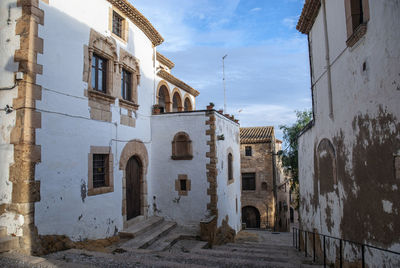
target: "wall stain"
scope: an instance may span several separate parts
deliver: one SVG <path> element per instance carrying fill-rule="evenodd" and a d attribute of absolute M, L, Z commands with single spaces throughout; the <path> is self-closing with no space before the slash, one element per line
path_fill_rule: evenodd
<path fill-rule="evenodd" d="M 84 181 L 82 178 L 81 183 L 81 195 L 82 201 L 84 204 L 85 200 L 85 199 L 87 195 L 87 191 L 85 179 Z"/>
<path fill-rule="evenodd" d="M 400 182 L 395 178 L 393 161 L 394 155 L 400 147 L 400 125 L 397 118 L 380 106 L 378 113 L 374 118 L 370 114 L 359 115 L 354 118 L 352 124 L 356 137 L 356 141 L 352 148 L 347 148 L 344 142 L 344 136 L 342 131 L 333 139 L 337 154 L 337 166 L 338 178 L 344 188 L 346 198 L 342 200 L 343 208 L 343 218 L 340 224 L 340 229 L 343 236 L 350 240 L 371 242 L 375 244 L 378 240 L 381 246 L 388 247 L 394 243 L 399 243 L 400 231 L 400 217 L 394 213 L 385 212 L 382 205 L 382 200 L 387 200 L 393 203 L 394 210 L 399 209 L 400 199 L 399 191 L 392 191 L 393 184 L 400 188 Z M 346 164 L 352 165 L 352 171 L 346 171 Z M 352 160 L 349 159 L 349 150 L 352 150 Z M 387 225 L 393 225 L 393 230 L 388 229 Z"/>

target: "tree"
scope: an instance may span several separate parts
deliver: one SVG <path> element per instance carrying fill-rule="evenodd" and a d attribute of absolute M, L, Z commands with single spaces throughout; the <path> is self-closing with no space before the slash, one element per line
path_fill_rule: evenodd
<path fill-rule="evenodd" d="M 283 138 L 285 143 L 287 147 L 283 151 L 282 158 L 282 162 L 284 167 L 291 171 L 292 179 L 292 190 L 297 192 L 298 188 L 298 141 L 297 141 L 299 133 L 312 121 L 312 111 L 308 110 L 303 111 L 295 111 L 297 119 L 295 123 L 291 125 L 282 125 L 278 127 L 283 131 Z"/>

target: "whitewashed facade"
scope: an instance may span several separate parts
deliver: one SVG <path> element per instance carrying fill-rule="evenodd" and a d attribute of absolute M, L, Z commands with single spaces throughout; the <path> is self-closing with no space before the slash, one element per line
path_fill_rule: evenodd
<path fill-rule="evenodd" d="M 73 240 L 96 239 L 113 236 L 123 229 L 129 219 L 127 215 L 127 164 L 133 156 L 139 162 L 140 190 L 140 214 L 146 217 L 156 214 L 184 225 L 199 226 L 200 220 L 214 213 L 210 210 L 210 180 L 207 172 L 211 161 L 218 161 L 217 182 L 213 186 L 220 197 L 211 206 L 218 207 L 218 227 L 225 216 L 229 216 L 229 225 L 238 232 L 240 226 L 240 209 L 235 211 L 235 201 L 240 204 L 239 124 L 213 111 L 195 111 L 195 98 L 199 93 L 172 75 L 173 63 L 157 52 L 157 47 L 163 40 L 147 19 L 125 0 L 74 0 L 26 1 L 18 5 L 16 0 L 7 0 L 0 3 L 0 18 L 10 18 L 10 22 L 1 19 L 0 76 L 0 87 L 8 87 L 14 84 L 16 71 L 23 72 L 24 78 L 14 89 L 0 89 L 1 109 L 7 105 L 15 109 L 10 113 L 0 112 L 1 125 L 0 146 L 0 226 L 7 227 L 7 234 L 23 237 L 27 245 L 26 236 L 65 235 Z M 171 159 L 174 136 L 182 131 L 190 137 L 192 158 L 183 160 Z M 92 89 L 94 58 L 100 56 L 106 60 L 107 74 L 104 93 Z M 93 160 L 98 154 L 105 155 L 106 187 L 95 189 L 93 179 Z M 132 97 L 127 102 L 121 94 L 121 74 L 126 68 L 131 72 Z M 163 85 L 168 91 L 165 104 L 166 112 L 179 111 L 175 113 L 157 114 L 153 106 L 160 103 L 159 91 Z M 229 149 L 234 156 L 233 168 L 235 176 L 234 182 L 228 185 L 226 176 L 227 168 L 225 161 Z M 177 201 L 179 190 L 175 189 L 179 174 L 191 181 L 190 189 Z M 122 34 L 119 38 L 113 32 L 113 11 L 122 17 Z M 224 134 L 225 140 L 217 140 L 217 135 Z M 174 105 L 175 93 L 180 104 Z"/>
<path fill-rule="evenodd" d="M 400 104 L 400 52 L 399 47 L 400 37 L 399 24 L 400 5 L 398 1 L 387 0 L 383 1 L 328 1 L 306 1 L 298 26 L 300 32 L 308 34 L 311 72 L 314 120 L 298 139 L 299 145 L 300 215 L 302 229 L 304 229 L 400 252 L 400 201 L 399 197 L 400 177 Z M 392 254 L 387 254 L 365 247 L 365 261 L 369 267 L 395 267 L 400 265 L 399 259 Z M 346 244 L 343 249 L 346 263 L 351 266 L 361 262 L 360 247 Z M 339 245 L 329 241 L 327 256 L 328 261 L 338 264 L 339 252 Z"/>

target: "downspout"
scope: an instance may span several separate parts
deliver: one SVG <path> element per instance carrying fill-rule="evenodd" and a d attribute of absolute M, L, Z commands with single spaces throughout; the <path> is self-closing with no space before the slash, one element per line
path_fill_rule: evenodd
<path fill-rule="evenodd" d="M 310 38 L 309 33 L 307 36 L 309 54 L 309 58 L 310 74 L 311 92 L 312 102 L 312 116 L 313 124 L 315 124 L 315 107 L 314 100 L 315 102 L 314 95 L 314 91 L 313 72 L 313 68 L 312 63 L 313 65 L 312 58 L 312 50 Z"/>
<path fill-rule="evenodd" d="M 277 221 L 278 212 L 277 193 L 276 170 L 276 163 L 275 156 L 276 158 L 275 145 L 275 137 L 273 133 L 272 140 L 272 158 L 273 176 L 273 190 L 275 206 L 274 221 L 274 231 L 276 231 Z"/>
<path fill-rule="evenodd" d="M 324 23 L 324 31 L 325 43 L 326 63 L 327 73 L 328 87 L 329 107 L 329 116 L 332 120 L 334 119 L 333 110 L 332 89 L 331 74 L 330 53 L 329 44 L 328 29 L 327 25 L 326 0 L 322 0 L 321 3 L 322 3 Z"/>

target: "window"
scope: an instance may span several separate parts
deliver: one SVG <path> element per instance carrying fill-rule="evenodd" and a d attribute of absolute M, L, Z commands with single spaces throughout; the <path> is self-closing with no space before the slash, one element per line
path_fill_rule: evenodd
<path fill-rule="evenodd" d="M 261 187 L 261 188 L 263 191 L 267 191 L 268 187 L 267 188 L 267 183 L 266 182 L 262 182 Z"/>
<path fill-rule="evenodd" d="M 353 46 L 366 32 L 366 25 L 369 19 L 369 7 L 368 0 L 345 0 L 346 23 L 347 27 L 347 35 L 348 39 L 346 42 L 349 47 Z"/>
<path fill-rule="evenodd" d="M 189 192 L 190 190 L 191 192 L 191 180 L 189 179 L 188 178 L 187 174 L 179 174 L 177 180 L 175 180 L 175 189 L 178 193 L 179 196 L 187 196 Z"/>
<path fill-rule="evenodd" d="M 172 154 L 171 158 L 175 160 L 190 160 L 193 158 L 192 153 L 192 142 L 188 134 L 184 132 L 180 132 L 175 135 L 173 140 L 172 143 Z"/>
<path fill-rule="evenodd" d="M 252 156 L 252 147 L 250 146 L 245 146 L 245 156 Z"/>
<path fill-rule="evenodd" d="M 187 180 L 185 179 L 180 179 L 180 190 L 183 191 L 187 191 Z"/>
<path fill-rule="evenodd" d="M 233 157 L 231 153 L 229 153 L 228 156 L 228 180 L 233 180 Z"/>
<path fill-rule="evenodd" d="M 91 83 L 92 89 L 100 91 L 104 93 L 106 93 L 107 73 L 107 60 L 103 58 L 96 54 L 93 54 L 92 61 L 92 69 L 91 75 L 92 81 Z"/>
<path fill-rule="evenodd" d="M 132 73 L 126 70 L 127 69 L 122 69 L 121 80 L 121 95 L 123 99 L 128 101 L 132 101 Z"/>
<path fill-rule="evenodd" d="M 107 186 L 106 184 L 107 182 L 106 178 L 107 174 L 107 163 L 108 155 L 106 154 L 93 154 L 93 188 L 97 188 Z"/>
<path fill-rule="evenodd" d="M 247 191 L 252 191 L 256 190 L 255 179 L 255 173 L 243 173 L 242 176 L 242 190 Z"/>
<path fill-rule="evenodd" d="M 124 18 L 117 13 L 118 12 L 113 11 L 112 24 L 112 33 L 113 33 L 122 39 L 123 27 Z"/>
<path fill-rule="evenodd" d="M 114 191 L 113 184 L 113 155 L 110 153 L 111 149 L 110 147 L 105 147 L 91 146 L 88 162 L 88 196 L 96 195 Z"/>

